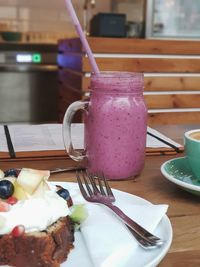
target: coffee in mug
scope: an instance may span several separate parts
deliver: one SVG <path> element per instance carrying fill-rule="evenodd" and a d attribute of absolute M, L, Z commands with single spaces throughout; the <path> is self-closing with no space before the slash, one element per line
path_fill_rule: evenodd
<path fill-rule="evenodd" d="M 199 131 L 195 132 L 197 131 L 191 133 L 191 134 L 188 135 L 193 139 L 198 140 L 200 140 L 200 129 Z"/>

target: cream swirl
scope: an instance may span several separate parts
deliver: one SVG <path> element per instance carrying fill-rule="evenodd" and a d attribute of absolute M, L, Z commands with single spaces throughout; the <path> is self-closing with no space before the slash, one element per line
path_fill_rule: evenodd
<path fill-rule="evenodd" d="M 57 221 L 59 218 L 67 216 L 70 212 L 66 202 L 64 199 L 57 195 L 57 193 L 53 191 L 46 191 L 44 195 L 40 198 L 33 198 L 25 200 L 20 200 L 14 205 L 10 206 L 10 210 L 6 212 L 0 212 L 0 216 L 3 217 L 4 224 L 0 227 L 0 235 L 6 234 L 11 232 L 14 227 L 18 225 L 24 225 L 26 233 L 37 231 L 42 231 L 46 229 L 50 225 Z"/>

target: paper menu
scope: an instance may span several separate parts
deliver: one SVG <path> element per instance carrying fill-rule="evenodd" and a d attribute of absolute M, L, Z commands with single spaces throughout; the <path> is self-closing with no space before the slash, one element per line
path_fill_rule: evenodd
<path fill-rule="evenodd" d="M 152 148 L 157 148 L 161 147 L 165 148 L 169 148 L 169 146 L 163 142 L 160 141 L 154 137 L 151 136 L 147 134 L 147 141 L 146 146 Z M 147 131 L 164 140 L 170 143 L 179 148 L 180 148 L 183 146 L 169 138 L 158 131 L 152 128 L 148 127 L 147 126 Z"/>
<path fill-rule="evenodd" d="M 16 152 L 23 151 L 33 151 L 54 150 L 65 150 L 62 134 L 62 124 L 51 124 L 29 125 L 25 125 L 10 125 L 9 130 L 11 138 L 14 148 Z M 72 124 L 72 138 L 73 144 L 75 148 L 83 148 L 83 124 Z"/>
<path fill-rule="evenodd" d="M 13 146 L 17 156 L 26 157 L 32 156 L 37 157 L 37 155 L 42 156 L 66 156 L 62 133 L 62 124 L 41 124 L 37 125 L 21 124 L 8 125 L 8 127 Z M 72 125 L 72 140 L 74 148 L 79 149 L 84 149 L 84 125 L 81 123 L 77 123 Z M 175 152 L 172 148 L 162 142 L 151 136 L 147 135 L 147 147 L 146 152 L 151 153 L 156 153 L 165 151 L 170 151 Z M 0 145 L 0 155 L 2 158 L 2 152 L 6 152 L 8 155 L 8 148 L 3 126 L 0 126 L 0 136 L 1 140 Z M 152 128 L 148 127 L 148 131 L 157 136 L 173 144 L 178 147 L 182 146 L 169 138 Z"/>
<path fill-rule="evenodd" d="M 8 152 L 7 140 L 6 139 L 4 128 L 3 126 L 0 126 L 0 151 L 4 152 Z"/>

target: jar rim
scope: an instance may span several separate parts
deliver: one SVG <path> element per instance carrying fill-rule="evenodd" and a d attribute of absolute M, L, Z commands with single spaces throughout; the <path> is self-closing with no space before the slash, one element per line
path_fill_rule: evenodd
<path fill-rule="evenodd" d="M 102 71 L 98 73 L 97 73 L 92 72 L 91 74 L 92 78 L 101 78 L 99 77 L 108 78 L 118 78 L 116 79 L 123 78 L 131 78 L 135 77 L 136 78 L 143 78 L 144 76 L 145 75 L 141 72 L 137 72 L 121 71 Z"/>
<path fill-rule="evenodd" d="M 104 89 L 105 90 L 109 92 L 115 92 L 137 93 L 135 92 L 140 93 L 143 91 L 144 83 L 144 78 L 143 73 L 135 72 L 114 71 L 102 71 L 104 72 L 96 73 L 92 74 L 90 86 L 90 91 L 97 90 L 101 90 L 102 93 Z"/>

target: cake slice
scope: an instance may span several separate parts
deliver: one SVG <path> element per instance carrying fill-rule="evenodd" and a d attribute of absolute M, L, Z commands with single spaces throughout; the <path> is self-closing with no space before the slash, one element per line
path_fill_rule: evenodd
<path fill-rule="evenodd" d="M 39 171 L 31 169 L 22 169 L 21 173 L 17 174 L 14 180 L 9 177 L 3 177 L 0 181 L 0 261 L 0 265 L 6 265 L 16 267 L 59 267 L 61 263 L 65 261 L 70 251 L 73 247 L 74 237 L 74 224 L 70 218 L 69 201 L 60 196 L 58 191 L 51 190 L 47 182 L 48 171 Z M 29 175 L 31 177 L 28 183 Z M 12 187 L 10 183 L 14 183 Z M 72 204 L 70 198 L 70 204 Z"/>
<path fill-rule="evenodd" d="M 74 236 L 73 229 L 73 224 L 68 216 L 58 220 L 50 226 L 44 231 L 38 231 L 30 233 L 24 234 L 18 237 L 14 237 L 9 234 L 4 235 L 0 237 L 0 265 L 6 265 L 18 267 L 59 267 L 61 263 L 67 259 L 68 254 L 73 247 Z"/>

